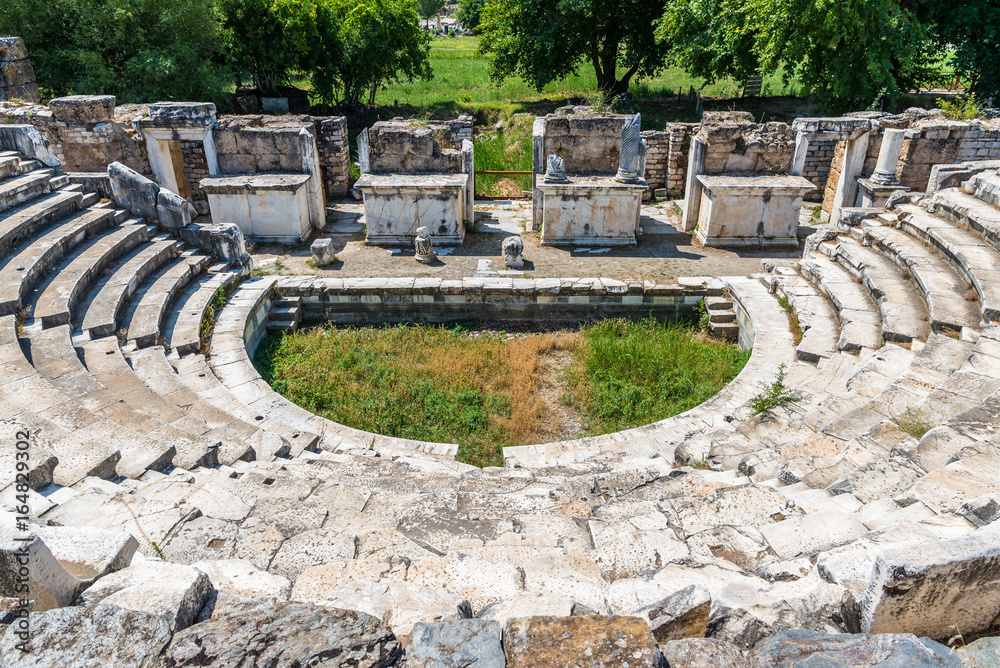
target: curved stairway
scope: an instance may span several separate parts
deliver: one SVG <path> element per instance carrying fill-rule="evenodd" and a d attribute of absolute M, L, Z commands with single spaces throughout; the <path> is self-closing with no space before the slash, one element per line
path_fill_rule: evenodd
<path fill-rule="evenodd" d="M 271 278 L 246 280 L 232 294 L 216 321 L 207 356 L 201 325 L 210 302 L 239 279 L 204 256 L 75 190 L 27 160 L 0 185 L 0 310 L 0 403 L 11 424 L 32 428 L 31 511 L 40 521 L 131 533 L 142 556 L 186 564 L 239 558 L 286 581 L 291 600 L 377 611 L 402 635 L 419 619 L 471 614 L 491 619 L 573 611 L 650 615 L 650 605 L 689 587 L 710 602 L 709 633 L 748 646 L 784 627 L 856 632 L 859 623 L 841 612 L 859 604 L 869 628 L 878 629 L 881 590 L 870 582 L 873 564 L 894 550 L 992 532 L 1000 486 L 1000 327 L 992 324 L 999 310 L 1000 209 L 986 198 L 990 180 L 973 193 L 942 191 L 924 208 L 904 205 L 894 226 L 868 220 L 795 264 L 751 277 L 724 277 L 732 298 L 753 323 L 753 353 L 743 372 L 715 398 L 686 413 L 629 431 L 572 441 L 505 448 L 505 467 L 481 469 L 455 462 L 455 445 L 411 442 L 363 432 L 312 415 L 271 390 L 250 363 L 246 337 L 285 282 Z M 754 416 L 747 404 L 782 371 L 796 399 Z M 10 510 L 14 479 L 4 467 L 0 503 Z M 782 302 L 795 312 L 803 332 L 796 344 Z"/>

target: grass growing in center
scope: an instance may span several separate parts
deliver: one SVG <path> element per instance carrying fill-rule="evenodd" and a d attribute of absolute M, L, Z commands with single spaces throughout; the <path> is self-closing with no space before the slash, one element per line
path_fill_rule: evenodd
<path fill-rule="evenodd" d="M 578 412 L 584 434 L 605 433 L 652 422 L 689 409 L 713 395 L 741 369 L 748 356 L 733 346 L 704 338 L 688 327 L 649 320 L 641 322 L 603 321 L 574 331 L 521 335 L 470 331 L 467 327 L 411 325 L 353 328 L 319 327 L 290 334 L 270 334 L 261 344 L 253 361 L 262 375 L 278 392 L 307 409 L 341 424 L 394 437 L 459 444 L 459 460 L 480 466 L 502 465 L 502 446 L 536 443 L 552 421 L 552 397 L 540 391 L 543 385 L 565 387 L 561 397 L 553 399 Z M 569 366 L 553 367 L 550 360 L 571 355 Z"/>
<path fill-rule="evenodd" d="M 736 346 L 709 339 L 692 328 L 649 320 L 638 322 L 607 320 L 585 327 L 576 365 L 570 371 L 571 399 L 587 417 L 589 434 L 607 433 L 654 422 L 690 409 L 712 397 L 742 369 L 749 357 Z"/>

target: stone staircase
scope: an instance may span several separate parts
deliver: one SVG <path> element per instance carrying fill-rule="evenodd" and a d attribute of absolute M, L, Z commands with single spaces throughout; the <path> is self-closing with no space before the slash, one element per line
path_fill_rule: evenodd
<path fill-rule="evenodd" d="M 293 328 L 301 320 L 302 300 L 280 295 L 291 279 L 239 279 L 201 253 L 76 189 L 32 162 L 0 152 L 0 406 L 6 440 L 25 427 L 31 430 L 29 504 L 34 521 L 133 536 L 139 550 L 129 571 L 156 557 L 181 565 L 245 569 L 241 588 L 219 588 L 214 615 L 234 610 L 277 580 L 291 600 L 374 613 L 402 636 L 417 622 L 472 615 L 498 621 L 533 615 L 608 614 L 644 616 L 658 641 L 677 638 L 677 628 L 751 647 L 768 635 L 791 628 L 838 633 L 864 631 L 909 632 L 941 639 L 946 632 L 925 611 L 937 605 L 962 610 L 963 631 L 990 626 L 1000 607 L 991 589 L 962 588 L 939 571 L 893 569 L 917 551 L 975 567 L 982 554 L 967 545 L 994 542 L 1000 484 L 1000 300 L 1000 176 L 989 175 L 861 223 L 791 264 L 751 277 L 724 277 L 728 296 L 712 303 L 713 322 L 743 337 L 752 329 L 753 352 L 743 372 L 711 400 L 681 415 L 617 434 L 505 449 L 505 467 L 479 469 L 455 461 L 456 446 L 395 439 L 338 425 L 287 401 L 260 379 L 248 354 L 264 330 Z M 796 398 L 754 416 L 748 403 L 780 377 Z M 2 452 L 0 506 L 18 509 L 12 452 Z M 204 316 L 228 292 L 205 351 Z M 52 544 L 51 559 L 64 565 L 81 558 Z M 783 300 L 798 317 L 802 340 L 795 343 Z"/>

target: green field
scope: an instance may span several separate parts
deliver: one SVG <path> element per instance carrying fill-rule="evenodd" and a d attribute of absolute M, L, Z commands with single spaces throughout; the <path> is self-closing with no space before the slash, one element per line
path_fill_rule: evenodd
<path fill-rule="evenodd" d="M 569 98 L 577 103 L 594 98 L 596 91 L 596 76 L 587 63 L 582 63 L 576 75 L 547 85 L 541 92 L 519 78 L 509 79 L 499 86 L 493 85 L 487 73 L 488 57 L 476 54 L 478 38 L 473 37 L 438 37 L 431 43 L 430 60 L 434 76 L 431 80 L 394 84 L 380 91 L 376 98 L 376 106 L 392 109 L 391 113 L 409 117 L 452 118 L 461 113 L 475 113 L 478 123 L 493 122 L 520 112 L 543 113 L 564 105 Z M 661 129 L 665 120 L 696 120 L 695 110 L 677 96 L 678 92 L 688 93 L 692 87 L 704 96 L 727 98 L 740 96 L 741 84 L 731 80 L 721 80 L 706 86 L 703 79 L 690 76 L 678 68 L 668 68 L 651 80 L 632 79 L 631 91 L 643 113 L 643 129 Z M 796 87 L 784 85 L 779 75 L 765 77 L 763 95 L 794 95 Z M 298 86 L 308 87 L 302 82 L 296 82 Z"/>
<path fill-rule="evenodd" d="M 688 326 L 651 321 L 631 322 L 607 320 L 575 330 L 513 334 L 500 330 L 480 331 L 468 322 L 449 326 L 317 327 L 290 334 L 270 333 L 259 346 L 253 364 L 274 389 L 304 408 L 336 422 L 367 431 L 403 438 L 459 444 L 458 460 L 480 466 L 502 465 L 502 448 L 620 430 L 645 424 L 682 412 L 708 399 L 741 370 L 748 357 L 735 346 L 708 339 Z"/>

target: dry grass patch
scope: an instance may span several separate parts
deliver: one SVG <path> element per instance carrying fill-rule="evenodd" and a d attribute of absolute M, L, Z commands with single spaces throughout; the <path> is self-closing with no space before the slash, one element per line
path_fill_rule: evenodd
<path fill-rule="evenodd" d="M 502 466 L 502 448 L 620 430 L 659 420 L 691 408 L 712 396 L 742 368 L 748 356 L 734 346 L 712 340 L 685 326 L 648 322 L 604 321 L 575 330 L 539 333 L 472 330 L 466 326 L 317 327 L 292 334 L 270 334 L 260 345 L 254 361 L 260 373 L 277 391 L 304 408 L 341 424 L 394 437 L 459 444 L 459 460 L 480 466 Z"/>

